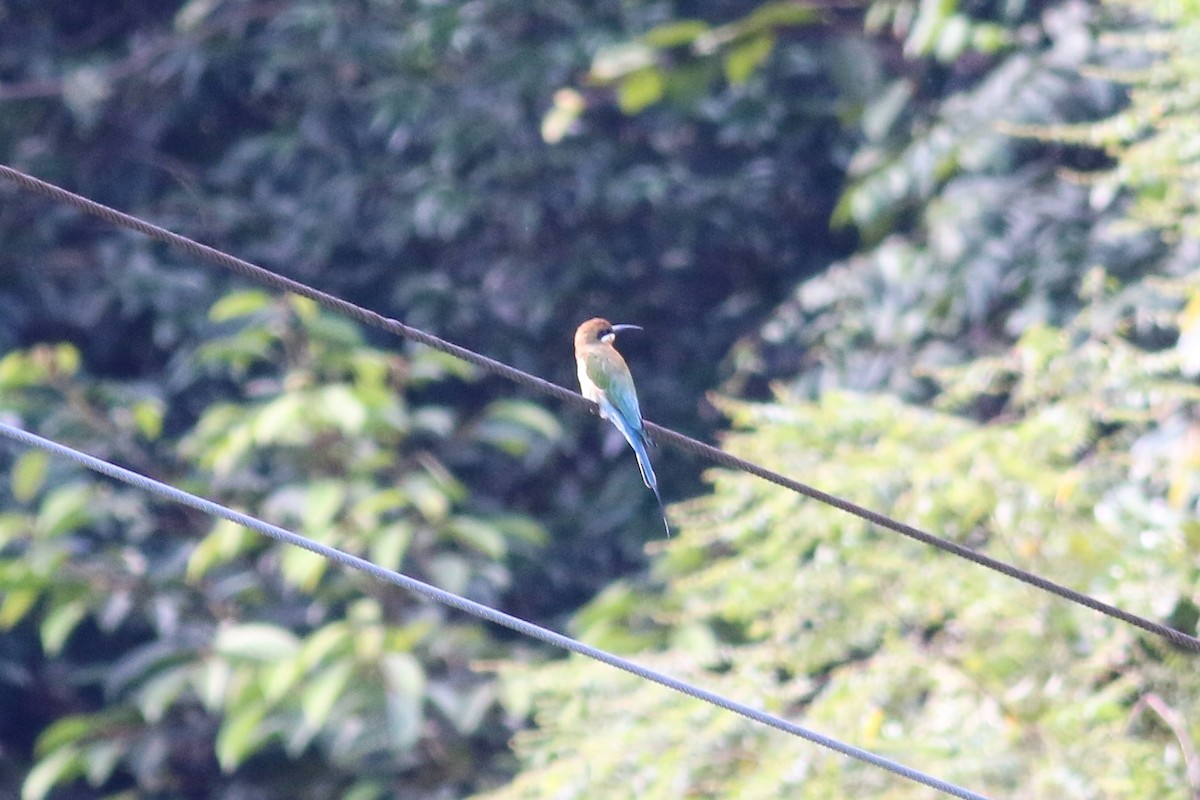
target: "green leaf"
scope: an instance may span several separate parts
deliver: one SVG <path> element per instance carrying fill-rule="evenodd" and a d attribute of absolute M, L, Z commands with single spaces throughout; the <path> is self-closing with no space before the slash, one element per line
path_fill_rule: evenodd
<path fill-rule="evenodd" d="M 359 781 L 342 796 L 343 800 L 381 800 L 392 795 L 387 786 L 377 781 Z"/>
<path fill-rule="evenodd" d="M 502 532 L 495 526 L 484 520 L 474 517 L 459 515 L 451 519 L 449 529 L 457 539 L 492 560 L 499 560 L 503 558 L 507 551 L 505 539 Z"/>
<path fill-rule="evenodd" d="M 387 707 L 389 728 L 393 741 L 401 748 L 411 747 L 420 739 L 423 719 L 423 710 L 426 694 L 426 678 L 424 670 L 416 658 L 406 653 L 393 653 L 384 657 L 380 665 L 387 692 Z"/>
<path fill-rule="evenodd" d="M 401 487 L 409 500 L 419 511 L 424 518 L 431 521 L 439 521 L 445 519 L 449 512 L 451 505 L 451 499 L 438 483 L 426 474 L 414 473 L 406 476 Z"/>
<path fill-rule="evenodd" d="M 336 702 L 344 694 L 347 685 L 354 672 L 354 663 L 347 658 L 333 664 L 310 678 L 306 683 L 300 694 L 300 701 L 305 727 L 311 729 L 318 729 L 325 725 Z"/>
<path fill-rule="evenodd" d="M 934 52 L 936 58 L 945 63 L 951 62 L 958 58 L 970 44 L 972 35 L 972 26 L 969 18 L 962 14 L 954 14 L 948 18 L 939 33 Z"/>
<path fill-rule="evenodd" d="M 476 433 L 479 440 L 492 445 L 511 455 L 524 454 L 537 439 L 556 441 L 562 437 L 562 428 L 557 418 L 540 406 L 526 401 L 502 400 L 489 405 Z"/>
<path fill-rule="evenodd" d="M 270 361 L 271 353 L 277 342 L 276 337 L 267 329 L 256 327 L 250 327 L 239 332 L 235 335 L 205 342 L 197 352 L 196 361 L 200 364 L 214 364 L 227 365 L 239 373 L 243 373 L 256 363 Z"/>
<path fill-rule="evenodd" d="M 48 494 L 42 503 L 37 518 L 36 527 L 41 536 L 54 537 L 81 527 L 91 519 L 95 496 L 94 485 L 79 482 L 66 485 Z"/>
<path fill-rule="evenodd" d="M 441 406 L 425 405 L 412 412 L 409 421 L 412 430 L 429 433 L 438 438 L 449 438 L 454 432 L 458 419 L 456 413 L 451 409 Z"/>
<path fill-rule="evenodd" d="M 134 421 L 142 435 L 151 442 L 157 440 L 162 434 L 164 408 L 162 401 L 146 399 L 135 402 L 132 407 L 131 411 Z"/>
<path fill-rule="evenodd" d="M 306 409 L 306 399 L 299 393 L 288 393 L 276 397 L 259 409 L 254 418 L 253 429 L 253 440 L 259 444 L 282 444 L 295 443 L 310 438 L 308 431 L 311 421 L 310 410 Z"/>
<path fill-rule="evenodd" d="M 120 761 L 128 752 L 128 742 L 122 738 L 118 740 L 102 741 L 89 744 L 83 751 L 81 755 L 84 767 L 84 774 L 89 784 L 94 787 L 99 787 L 108 781 Z"/>
<path fill-rule="evenodd" d="M 263 662 L 269 662 L 292 657 L 298 652 L 300 643 L 296 636 L 285 628 L 263 623 L 248 623 L 222 628 L 217 634 L 212 645 L 215 652 L 227 658 Z"/>
<path fill-rule="evenodd" d="M 420 386 L 433 381 L 439 381 L 451 376 L 465 381 L 477 379 L 478 375 L 478 368 L 471 364 L 449 354 L 427 348 L 418 348 L 410 357 L 408 367 L 408 379 L 415 385 Z"/>
<path fill-rule="evenodd" d="M 187 691 L 192 682 L 195 672 L 192 664 L 184 664 L 163 671 L 147 680 L 137 691 L 136 699 L 137 707 L 147 721 L 153 724 L 161 721 L 170 707 Z"/>
<path fill-rule="evenodd" d="M 53 656 L 59 655 L 67 639 L 87 613 L 87 605 L 81 600 L 74 600 L 54 607 L 45 616 L 40 627 L 40 633 L 43 647 L 47 654 Z"/>
<path fill-rule="evenodd" d="M 12 477 L 11 481 L 13 494 L 18 501 L 27 502 L 36 495 L 43 485 L 49 461 L 49 456 L 46 452 L 39 450 L 27 450 L 18 457 L 12 468 Z"/>
<path fill-rule="evenodd" d="M 447 591 L 460 594 L 465 591 L 474 571 L 469 560 L 459 555 L 451 553 L 442 553 L 429 559 L 428 566 L 429 575 L 433 584 Z"/>
<path fill-rule="evenodd" d="M 26 538 L 29 526 L 29 520 L 25 515 L 16 513 L 0 513 L 0 550 L 9 543 L 19 538 Z"/>
<path fill-rule="evenodd" d="M 36 747 L 36 752 L 41 755 L 46 755 L 73 745 L 94 734 L 98 725 L 96 718 L 88 715 L 78 714 L 63 717 L 52 723 L 39 735 Z"/>
<path fill-rule="evenodd" d="M 312 483 L 304 488 L 304 506 L 301 518 L 306 532 L 321 531 L 329 527 L 342 508 L 347 492 L 345 483 L 339 480 L 325 480 Z"/>
<path fill-rule="evenodd" d="M 0 359 L 0 388 L 14 389 L 26 387 L 40 382 L 40 375 L 32 360 L 27 353 L 20 351 L 13 351 Z"/>
<path fill-rule="evenodd" d="M 744 31 L 771 30 L 778 27 L 805 25 L 821 20 L 821 11 L 806 3 L 784 1 L 767 3 L 755 9 L 742 24 Z"/>
<path fill-rule="evenodd" d="M 654 48 L 671 48 L 689 44 L 695 40 L 697 36 L 709 30 L 709 24 L 699 20 L 682 20 L 657 26 L 644 33 L 641 38 L 644 43 Z"/>
<path fill-rule="evenodd" d="M 281 660 L 267 668 L 262 677 L 263 697 L 268 704 L 275 704 L 291 693 L 302 681 L 306 676 L 302 655 L 298 655 L 294 658 Z"/>
<path fill-rule="evenodd" d="M 332 384 L 320 388 L 312 399 L 312 406 L 309 412 L 319 415 L 321 419 L 334 423 L 342 432 L 352 436 L 361 433 L 368 417 L 367 409 L 353 388 L 344 384 Z"/>
<path fill-rule="evenodd" d="M 398 570 L 402 565 L 405 553 L 412 540 L 412 529 L 407 523 L 397 522 L 380 529 L 372 535 L 369 553 L 372 562 L 388 569 Z"/>
<path fill-rule="evenodd" d="M 342 622 L 337 622 L 326 625 L 308 636 L 303 643 L 299 659 L 306 671 L 313 670 L 331 657 L 344 655 L 350 653 L 352 641 L 352 635 L 346 624 Z"/>
<path fill-rule="evenodd" d="M 53 351 L 53 363 L 55 372 L 61 376 L 72 376 L 78 373 L 81 363 L 81 354 L 77 347 L 68 343 L 61 343 L 54 346 Z"/>
<path fill-rule="evenodd" d="M 261 746 L 266 737 L 262 724 L 267 709 L 258 703 L 250 706 L 233 710 L 226 718 L 217 735 L 215 746 L 217 759 L 222 771 L 227 774 L 232 773 L 244 760 Z"/>
<path fill-rule="evenodd" d="M 35 764 L 23 782 L 21 792 L 21 800 L 43 800 L 56 785 L 67 782 L 83 774 L 84 764 L 77 749 L 73 747 L 64 747 L 55 750 Z"/>
<path fill-rule="evenodd" d="M 973 25 L 971 47 L 981 53 L 988 55 L 994 54 L 1002 48 L 1012 44 L 1013 34 L 1006 28 L 998 24 L 984 23 L 977 23 Z"/>
<path fill-rule="evenodd" d="M 548 537 L 545 527 L 536 521 L 526 516 L 515 514 L 501 514 L 488 517 L 489 522 L 502 531 L 506 537 L 519 540 L 533 544 L 544 544 Z"/>
<path fill-rule="evenodd" d="M 362 332 L 356 323 L 337 315 L 323 313 L 305 320 L 305 327 L 311 337 L 316 341 L 342 349 L 356 347 L 362 345 Z"/>
<path fill-rule="evenodd" d="M 653 66 L 643 68 L 631 73 L 620 81 L 617 94 L 618 105 L 625 114 L 635 114 L 658 102 L 664 94 L 665 84 L 664 76 L 659 68 Z"/>
<path fill-rule="evenodd" d="M 0 630 L 8 630 L 18 623 L 29 611 L 40 597 L 40 592 L 36 590 L 8 590 L 0 601 Z"/>
<path fill-rule="evenodd" d="M 233 669 L 229 661 L 221 658 L 212 658 L 203 664 L 200 672 L 199 679 L 196 683 L 196 690 L 204 707 L 211 713 L 217 713 L 224 707 L 226 694 L 229 690 L 233 675 Z"/>
<path fill-rule="evenodd" d="M 290 293 L 287 293 L 286 299 L 296 315 L 303 320 L 310 321 L 315 319 L 321 315 L 321 309 L 319 304 L 314 300 L 310 298 Z"/>
<path fill-rule="evenodd" d="M 773 49 L 775 40 L 772 34 L 761 34 L 734 46 L 724 58 L 724 68 L 727 79 L 732 85 L 738 85 L 745 82 L 753 73 L 755 69 L 765 61 Z"/>
<path fill-rule="evenodd" d="M 288 547 L 282 550 L 280 557 L 280 571 L 286 582 L 304 591 L 309 592 L 315 590 L 329 566 L 328 561 L 323 557 L 310 551 L 294 547 Z"/>
<path fill-rule="evenodd" d="M 229 293 L 213 304 L 208 313 L 210 321 L 219 323 L 246 316 L 257 312 L 269 306 L 272 301 L 272 295 L 262 290 L 248 290 Z"/>
<path fill-rule="evenodd" d="M 594 58 L 589 75 L 593 81 L 604 84 L 620 80 L 631 74 L 645 69 L 655 64 L 656 56 L 654 49 L 642 43 L 628 43 L 601 49 Z"/>
<path fill-rule="evenodd" d="M 109 666 L 105 673 L 104 689 L 109 697 L 119 697 L 143 685 L 155 674 L 182 664 L 196 664 L 194 647 L 185 646 L 180 637 L 164 637 L 150 640 L 141 645 L 125 651 L 123 655 Z"/>
<path fill-rule="evenodd" d="M 208 19 L 219 4 L 219 0 L 187 0 L 174 15 L 174 26 L 177 31 L 184 33 L 190 33 L 195 31 Z"/>
<path fill-rule="evenodd" d="M 257 538 L 248 530 L 228 520 L 218 519 L 209 534 L 196 545 L 189 557 L 186 572 L 187 581 L 193 583 L 199 580 L 215 565 L 231 560 L 241 553 Z"/>

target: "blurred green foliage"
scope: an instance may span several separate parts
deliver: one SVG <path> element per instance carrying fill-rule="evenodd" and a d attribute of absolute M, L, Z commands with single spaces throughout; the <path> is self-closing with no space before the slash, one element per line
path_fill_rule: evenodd
<path fill-rule="evenodd" d="M 1077 290 L 1083 274 L 1098 264 L 1118 280 L 1131 280 L 1159 268 L 1174 271 L 1183 267 L 1152 233 L 1133 234 L 1122 231 L 1129 207 L 1122 197 L 1064 179 L 1063 171 L 1093 168 L 1104 158 L 1094 150 L 1010 136 L 1014 128 L 1059 125 L 1116 111 L 1122 95 L 1115 86 L 1085 75 L 1104 54 L 1095 38 L 1105 19 L 1081 3 L 1061 3 L 1037 9 L 1006 3 L 1013 38 L 1028 41 L 987 56 L 968 52 L 949 69 L 928 64 L 919 81 L 904 73 L 885 85 L 858 117 L 863 141 L 848 164 L 848 183 L 833 214 L 834 223 L 854 226 L 864 237 L 858 253 L 797 286 L 755 336 L 742 339 L 727 358 L 733 374 L 726 387 L 738 393 L 766 378 L 782 375 L 801 382 L 814 397 L 824 386 L 893 391 L 923 402 L 936 392 L 929 373 L 1003 347 L 1034 325 L 1064 325 L 1083 305 Z"/>
<path fill-rule="evenodd" d="M 684 534 L 663 548 L 649 580 L 617 582 L 577 617 L 578 634 L 589 642 L 638 655 L 641 662 L 991 796 L 1191 798 L 1196 788 L 1187 769 L 1200 681 L 1194 658 L 1134 629 L 774 487 L 743 474 L 712 471 L 713 494 L 687 503 L 678 514 Z M 1149 299 L 1162 305 L 1157 323 L 1170 330 L 1187 298 L 1200 297 L 1200 280 L 1104 289 L 1067 328 L 1033 327 L 1005 352 L 938 374 L 942 409 L 919 408 L 883 395 L 827 390 L 816 403 L 802 402 L 785 390 L 770 404 L 722 401 L 738 431 L 724 441 L 733 452 L 788 475 L 818 476 L 822 488 L 1116 603 L 1197 630 L 1200 531 L 1196 522 L 1199 389 L 1181 373 L 1187 355 L 1178 347 L 1150 352 L 1132 345 L 1126 335 Z M 483 795 L 491 800 L 554 796 L 723 797 L 925 797 L 927 790 L 588 660 L 574 659 L 531 671 L 522 664 L 505 669 L 507 703 L 533 715 L 538 727 L 515 740 L 527 767 L 509 787 Z M 1003 416 L 986 425 L 956 414 L 995 394 L 1006 398 Z"/>
<path fill-rule="evenodd" d="M 1170 104 L 1159 130 L 1187 131 L 1190 7 L 1155 24 L 1082 0 L 876 0 L 858 7 L 837 3 L 269 3 L 235 0 L 0 5 L 0 160 L 570 386 L 570 330 L 591 314 L 643 324 L 649 336 L 625 345 L 648 417 L 701 436 L 733 419 L 732 450 L 1193 633 L 1198 619 L 1196 400 L 1200 306 L 1188 217 L 1186 136 L 1161 140 L 1154 179 L 1138 182 L 1141 139 L 1064 139 L 1083 124 L 1101 132 Z M 300 300 L 256 291 L 153 244 L 0 188 L 0 414 L 31 429 L 528 618 L 570 624 L 575 635 L 977 789 L 1021 795 L 1186 797 L 1197 789 L 1185 766 L 1197 738 L 1195 669 L 1159 641 L 742 477 L 713 472 L 703 496 L 673 507 L 680 537 L 641 549 L 658 524 L 628 452 L 593 419 L 569 418 L 445 357 L 377 338 Z M 891 778 L 608 671 L 568 661 L 534 668 L 546 653 L 228 525 L 176 510 L 35 453 L 0 451 L 0 750 L 0 789 L 34 800 L 79 788 L 112 796 L 296 797 L 611 796 L 912 796 Z M 702 490 L 695 465 L 667 450 L 655 456 L 669 500 Z M 1129 54 L 1159 42 L 1173 43 L 1158 62 Z M 1176 236 L 1127 230 L 1131 214 Z M 1063 179 L 1117 166 L 1102 180 Z"/>
<path fill-rule="evenodd" d="M 4 516 L 0 622 L 7 630 L 35 620 L 43 651 L 50 657 L 102 659 L 101 709 L 64 714 L 37 737 L 38 765 L 25 782 L 24 797 L 39 799 L 57 782 L 80 776 L 101 787 L 120 769 L 145 787 L 176 782 L 181 773 L 218 768 L 229 776 L 226 792 L 254 786 L 260 779 L 237 770 L 271 746 L 310 764 L 304 784 L 284 781 L 292 796 L 386 796 L 389 782 L 418 764 L 424 780 L 447 787 L 486 780 L 471 749 L 487 745 L 480 728 L 496 710 L 492 682 L 470 670 L 471 661 L 503 652 L 479 625 L 458 620 L 446 610 L 363 581 L 305 551 L 272 544 L 228 522 L 213 523 L 160 505 L 136 491 L 111 487 L 32 451 L 12 464 L 11 496 L 25 507 Z M 213 378 L 237 379 L 244 396 L 209 407 L 181 442 L 167 478 L 302 531 L 316 540 L 494 605 L 510 585 L 506 562 L 511 544 L 538 545 L 545 532 L 532 518 L 480 508 L 435 451 L 452 445 L 498 450 L 515 461 L 559 438 L 558 424 L 537 406 L 512 400 L 490 405 L 473 416 L 418 397 L 424 386 L 476 380 L 462 364 L 422 349 L 407 357 L 370 348 L 353 325 L 318 310 L 309 300 L 250 291 L 226 295 L 211 308 L 212 336 L 199 348 L 195 367 Z M 65 439 L 84 440 L 117 461 L 111 443 L 157 438 L 156 404 L 123 396 L 89 397 L 74 347 L 58 346 L 11 353 L 0 364 L 0 387 L 10 408 L 22 409 L 26 424 Z M 359 768 L 380 757 L 394 766 L 379 776 Z M 212 736 L 212 752 L 193 744 Z M 163 462 L 142 468 L 162 475 Z M 439 756 L 422 753 L 435 740 Z"/>
<path fill-rule="evenodd" d="M 1125 62 L 1111 67 L 1100 63 L 1094 73 L 1129 86 L 1129 104 L 1106 120 L 1063 126 L 1035 126 L 1016 129 L 1024 135 L 1045 140 L 1068 142 L 1101 148 L 1113 158 L 1113 167 L 1097 175 L 1086 175 L 1098 197 L 1126 191 L 1133 199 L 1129 220 L 1137 228 L 1148 227 L 1162 232 L 1172 239 L 1195 238 L 1200 230 L 1200 152 L 1195 144 L 1200 130 L 1200 98 L 1196 96 L 1197 62 L 1200 51 L 1200 12 L 1193 3 L 1156 1 L 1109 0 L 1110 7 L 1121 12 L 1099 39 L 1104 48 L 1125 54 Z M 1144 22 L 1130 30 L 1130 20 Z"/>
<path fill-rule="evenodd" d="M 877 91 L 858 116 L 862 136 L 832 221 L 857 227 L 864 239 L 859 254 L 802 283 L 759 332 L 734 347 L 728 391 L 743 392 L 759 377 L 781 377 L 770 404 L 721 403 L 741 431 L 724 442 L 740 455 L 1195 634 L 1200 620 L 1200 568 L 1196 334 L 1200 303 L 1193 241 L 1165 244 L 1149 233 L 1131 234 L 1127 198 L 1062 176 L 1100 165 L 1093 150 L 1009 137 L 1024 127 L 1054 129 L 1115 110 L 1121 94 L 1095 76 L 1095 65 L 1115 56 L 1096 41 L 1115 21 L 1083 3 L 1006 4 L 983 14 L 988 48 L 959 49 L 981 3 L 875 3 L 866 21 L 890 25 L 908 57 L 927 56 Z M 1200 786 L 1194 763 L 1200 686 L 1191 659 L 1152 638 L 739 474 L 710 473 L 713 493 L 679 509 L 680 538 L 663 546 L 651 578 L 618 580 L 576 616 L 576 633 L 652 666 L 995 796 L 1192 797 Z M 530 672 L 523 664 L 504 669 L 509 707 L 534 714 L 536 728 L 514 740 L 526 767 L 512 784 L 483 798 L 628 794 L 640 797 L 924 796 L 924 790 L 603 667 L 577 659 Z"/>

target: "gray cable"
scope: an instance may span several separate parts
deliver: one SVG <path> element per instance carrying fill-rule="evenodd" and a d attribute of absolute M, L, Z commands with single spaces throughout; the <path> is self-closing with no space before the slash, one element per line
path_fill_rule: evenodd
<path fill-rule="evenodd" d="M 223 518 L 281 542 L 306 549 L 327 559 L 492 623 L 504 626 L 524 635 L 593 659 L 760 723 L 799 737 L 826 748 L 954 796 L 971 800 L 987 800 L 983 796 L 867 751 L 825 736 L 780 718 L 580 642 L 555 632 L 394 571 L 383 568 L 359 557 L 319 543 L 301 535 L 268 523 L 31 433 L 0 422 L 0 434 L 10 439 L 72 460 L 91 470 L 212 516 Z"/>

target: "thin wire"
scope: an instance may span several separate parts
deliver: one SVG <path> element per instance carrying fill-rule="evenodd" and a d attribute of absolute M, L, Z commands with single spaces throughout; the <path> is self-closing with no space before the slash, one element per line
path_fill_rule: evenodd
<path fill-rule="evenodd" d="M 225 519 L 281 542 L 308 550 L 326 559 L 484 620 L 509 628 L 524 635 L 598 661 L 773 728 L 804 739 L 828 749 L 954 796 L 971 800 L 987 800 L 983 796 L 870 752 L 839 741 L 694 685 L 591 646 L 537 625 L 394 571 L 386 569 L 366 560 L 142 475 L 7 424 L 0 422 L 0 434 L 10 439 L 72 460 L 96 472 L 209 515 Z"/>
<path fill-rule="evenodd" d="M 0 163 L 0 176 L 29 190 L 74 207 L 114 225 L 135 230 L 155 240 L 180 249 L 199 259 L 225 268 L 273 288 L 303 296 L 348 317 L 456 357 L 593 414 L 597 413 L 597 406 L 579 394 L 515 368 L 266 269 L 38 179 Z M 1200 653 L 1200 638 L 1129 612 L 1035 574 L 795 480 L 648 421 L 644 425 L 654 439 L 732 469 L 743 471 L 872 523 L 969 561 L 1163 638 L 1185 651 Z"/>

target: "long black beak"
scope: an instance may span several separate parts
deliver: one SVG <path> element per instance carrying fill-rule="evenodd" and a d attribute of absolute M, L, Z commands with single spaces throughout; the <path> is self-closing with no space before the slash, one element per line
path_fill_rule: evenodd
<path fill-rule="evenodd" d="M 644 329 L 640 326 L 629 324 L 615 324 L 610 327 L 614 333 L 618 333 L 627 330 L 641 331 Z"/>

